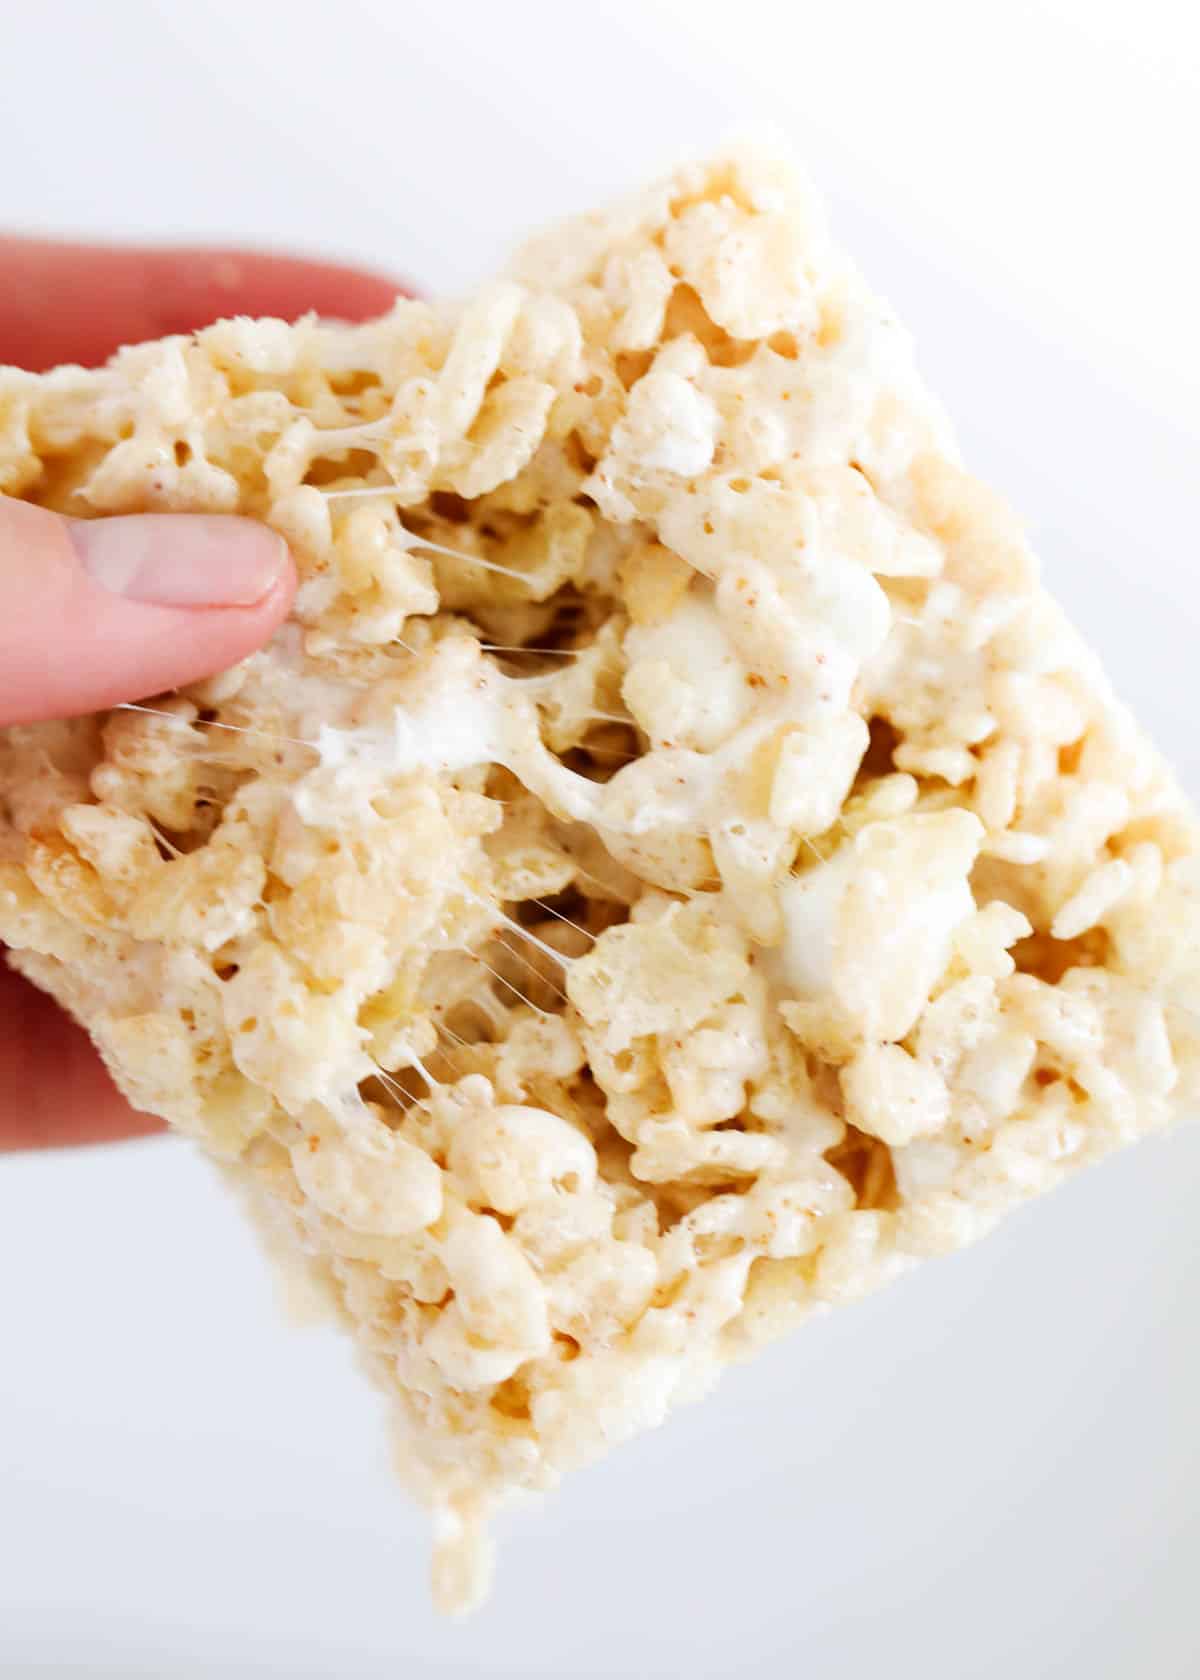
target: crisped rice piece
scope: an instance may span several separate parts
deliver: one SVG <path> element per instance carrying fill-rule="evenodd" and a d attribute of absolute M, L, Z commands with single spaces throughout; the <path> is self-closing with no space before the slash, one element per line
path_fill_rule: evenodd
<path fill-rule="evenodd" d="M 164 1116 L 218 1158 L 280 1256 L 340 1313 L 393 1410 L 401 1472 L 436 1514 L 435 1595 L 464 1608 L 485 1589 L 487 1513 L 514 1491 L 540 1488 L 706 1389 L 720 1366 L 819 1309 L 979 1236 L 1013 1205 L 1190 1107 L 1200 1085 L 1200 844 L 1181 793 L 1051 599 L 1014 517 L 962 469 L 947 423 L 916 377 L 906 338 L 832 243 L 806 187 L 775 157 L 737 149 L 680 171 L 624 205 L 552 231 L 467 306 L 408 301 L 364 327 L 231 319 L 196 334 L 123 350 L 101 371 L 0 372 L 0 485 L 75 516 L 152 509 L 239 511 L 268 521 L 290 541 L 303 579 L 292 618 L 267 649 L 224 675 L 134 709 L 0 734 L 0 931 L 14 964 L 84 1022 L 131 1102 Z"/>

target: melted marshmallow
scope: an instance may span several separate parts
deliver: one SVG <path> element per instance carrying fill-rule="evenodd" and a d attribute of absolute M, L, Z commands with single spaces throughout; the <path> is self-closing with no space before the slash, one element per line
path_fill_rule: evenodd
<path fill-rule="evenodd" d="M 876 988 L 891 994 L 895 1004 L 878 1017 L 881 1037 L 902 1036 L 910 998 L 925 999 L 948 962 L 955 930 L 976 908 L 968 878 L 983 834 L 978 821 L 967 812 L 923 813 L 868 825 L 827 863 L 783 883 L 778 894 L 785 929 L 782 943 L 772 960 L 772 978 L 806 1001 L 832 998 L 850 1005 L 865 971 L 874 971 Z"/>
<path fill-rule="evenodd" d="M 348 729 L 321 726 L 316 743 L 325 767 L 366 766 L 386 775 L 401 775 L 423 770 L 435 773 L 453 773 L 491 762 L 503 762 L 507 698 L 496 680 L 435 687 L 416 704 L 395 708 L 390 726 L 365 726 Z"/>
<path fill-rule="evenodd" d="M 668 741 L 707 751 L 717 746 L 744 720 L 751 707 L 754 694 L 747 681 L 747 668 L 712 600 L 712 590 L 693 588 L 671 612 L 654 624 L 632 627 L 625 636 L 625 650 L 631 665 L 626 680 L 626 699 L 655 745 Z"/>
<path fill-rule="evenodd" d="M 793 995 L 811 1001 L 828 995 L 832 988 L 838 912 L 854 861 L 852 848 L 844 847 L 828 862 L 782 883 L 778 893 L 784 929 L 781 947 L 768 953 L 767 967 L 771 978 Z"/>

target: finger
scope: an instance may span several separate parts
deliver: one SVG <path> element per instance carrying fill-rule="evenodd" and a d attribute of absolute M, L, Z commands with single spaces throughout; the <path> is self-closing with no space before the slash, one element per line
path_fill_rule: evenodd
<path fill-rule="evenodd" d="M 233 665 L 263 643 L 287 612 L 294 587 L 294 569 L 284 541 L 265 526 L 234 516 L 142 514 L 76 522 L 22 501 L 0 497 L 0 725 L 74 715 L 177 687 Z"/>
<path fill-rule="evenodd" d="M 90 366 L 103 362 L 118 346 L 194 330 L 228 314 L 266 315 L 292 320 L 309 311 L 343 320 L 362 320 L 384 313 L 407 288 L 394 280 L 345 266 L 261 253 L 204 247 L 122 248 L 0 237 L 0 359 L 36 372 L 68 361 Z"/>
<path fill-rule="evenodd" d="M 162 1130 L 161 1120 L 132 1110 L 118 1092 L 85 1033 L 51 999 L 8 968 L 0 954 L 0 1151 L 104 1142 Z"/>

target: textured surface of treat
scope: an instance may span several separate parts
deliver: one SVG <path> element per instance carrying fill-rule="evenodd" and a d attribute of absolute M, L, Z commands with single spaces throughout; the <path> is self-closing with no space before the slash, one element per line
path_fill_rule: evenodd
<path fill-rule="evenodd" d="M 1200 1081 L 1200 834 L 1183 796 L 1049 596 L 1016 520 L 961 467 L 947 422 L 920 383 L 905 336 L 829 238 L 809 192 L 784 162 L 735 149 L 531 243 L 504 277 L 467 306 L 406 301 L 366 327 L 239 320 L 119 354 L 104 370 L 0 371 L 0 489 L 79 516 L 150 509 L 237 511 L 266 519 L 291 542 L 303 578 L 291 621 L 268 648 L 225 675 L 138 708 L 0 733 L 0 933 L 15 964 L 85 1023 L 129 1098 L 202 1141 L 249 1203 L 271 1246 L 344 1317 L 394 1412 L 400 1471 L 436 1513 L 435 1592 L 452 1609 L 484 1590 L 487 1512 L 660 1420 L 767 1338 L 982 1234 L 1015 1204 L 1194 1106 Z"/>

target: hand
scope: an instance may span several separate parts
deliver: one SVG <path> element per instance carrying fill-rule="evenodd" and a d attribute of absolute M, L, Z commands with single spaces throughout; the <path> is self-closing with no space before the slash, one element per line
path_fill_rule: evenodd
<path fill-rule="evenodd" d="M 288 610 L 294 586 L 292 562 L 280 537 L 249 520 L 219 516 L 143 515 L 74 522 L 25 502 L 0 497 L 0 725 L 72 715 L 175 688 L 234 663 L 266 640 Z M 363 319 L 387 310 L 400 287 L 359 271 L 290 259 L 213 250 L 131 250 L 0 238 L 0 360 L 38 371 L 67 361 L 95 365 L 120 345 L 185 331 L 233 313 L 294 317 L 310 309 L 343 319 Z M 0 1149 L 98 1142 L 160 1129 L 160 1121 L 132 1111 L 119 1096 L 85 1034 L 51 1000 L 8 969 L 0 952 Z"/>

